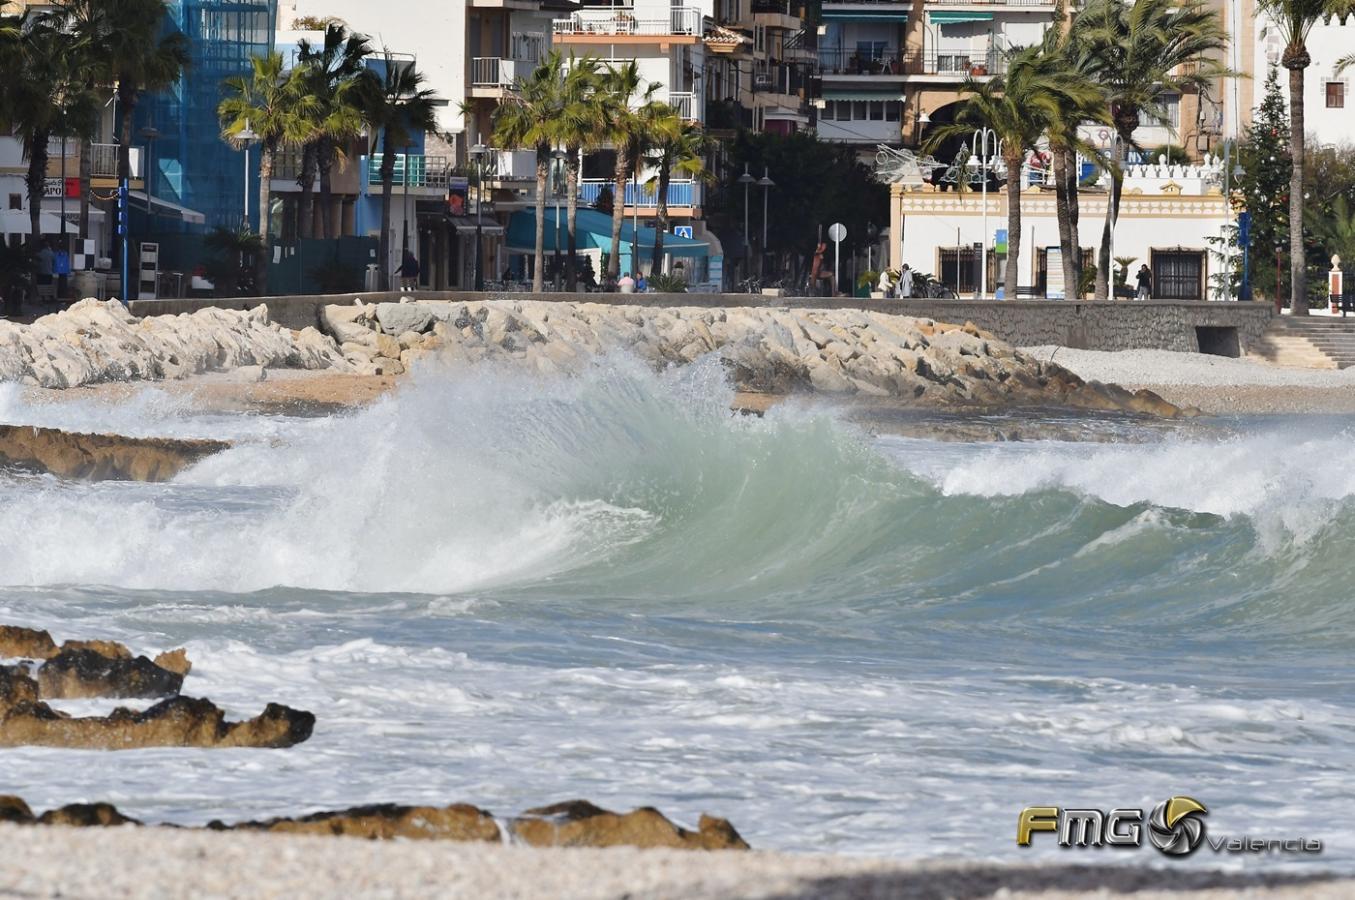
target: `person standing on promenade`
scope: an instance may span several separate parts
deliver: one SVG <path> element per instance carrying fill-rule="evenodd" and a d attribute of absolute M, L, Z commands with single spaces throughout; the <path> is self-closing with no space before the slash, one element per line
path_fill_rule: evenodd
<path fill-rule="evenodd" d="M 913 273 L 908 264 L 904 263 L 901 269 L 897 289 L 897 296 L 901 299 L 909 298 L 912 296 L 913 282 Z"/>
<path fill-rule="evenodd" d="M 636 282 L 632 277 L 630 272 L 626 272 L 618 283 L 618 288 L 621 293 L 629 294 L 635 292 L 636 286 Z"/>
<path fill-rule="evenodd" d="M 416 290 L 420 269 L 418 261 L 411 251 L 405 249 L 402 262 L 396 273 L 400 276 L 400 292 L 411 292 Z"/>
<path fill-rule="evenodd" d="M 1137 286 L 1136 299 L 1141 300 L 1147 300 L 1151 298 L 1152 280 L 1151 272 L 1146 264 L 1142 264 L 1136 275 Z"/>

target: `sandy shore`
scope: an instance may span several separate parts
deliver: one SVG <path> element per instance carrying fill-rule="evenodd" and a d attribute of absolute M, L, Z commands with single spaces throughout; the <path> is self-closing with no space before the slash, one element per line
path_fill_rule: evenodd
<path fill-rule="evenodd" d="M 872 859 L 751 853 L 572 849 L 538 850 L 496 845 L 367 842 L 345 839 L 192 832 L 163 829 L 77 829 L 0 825 L 0 897 L 165 898 L 475 897 L 480 898 L 703 898 L 941 898 L 1106 896 L 1133 891 L 1136 897 L 1195 897 L 1339 898 L 1355 893 L 1355 881 L 1293 876 L 1240 876 L 1181 866 L 1160 869 L 914 864 Z"/>
<path fill-rule="evenodd" d="M 1043 346 L 1022 349 L 1066 367 L 1084 379 L 1116 383 L 1131 389 L 1147 388 L 1179 406 L 1193 406 L 1208 414 L 1355 413 L 1355 369 L 1327 370 L 1285 367 L 1250 358 L 1233 358 L 1158 350 L 1141 350 L 1110 352 L 1079 350 L 1063 347 Z"/>

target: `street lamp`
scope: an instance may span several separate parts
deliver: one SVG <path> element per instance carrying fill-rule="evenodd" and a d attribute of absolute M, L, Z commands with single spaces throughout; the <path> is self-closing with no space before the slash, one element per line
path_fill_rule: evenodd
<path fill-rule="evenodd" d="M 237 140 L 243 145 L 244 157 L 244 187 L 243 206 L 244 210 L 242 223 L 244 229 L 249 230 L 251 225 L 249 219 L 250 213 L 250 177 L 251 173 L 250 160 L 250 146 L 259 140 L 259 135 L 250 127 L 250 123 L 246 119 L 244 129 L 237 134 Z"/>
<path fill-rule="evenodd" d="M 478 188 L 475 251 L 475 290 L 483 292 L 484 288 L 484 280 L 482 260 L 482 215 L 483 203 L 484 167 L 490 153 L 489 148 L 478 143 L 471 148 L 469 152 L 476 164 Z"/>
<path fill-rule="evenodd" d="M 749 220 L 749 187 L 757 181 L 750 173 L 748 163 L 745 162 L 744 173 L 738 178 L 738 182 L 744 186 L 744 220 L 745 258 L 746 264 L 751 252 L 751 244 L 749 236 L 750 229 Z"/>
<path fill-rule="evenodd" d="M 1232 155 L 1232 144 L 1228 142 L 1225 146 L 1223 169 L 1224 181 L 1225 227 L 1228 218 L 1232 217 L 1231 193 L 1232 179 L 1241 178 L 1245 173 L 1240 163 L 1230 166 Z M 1232 249 L 1225 240 L 1223 246 L 1225 253 L 1223 263 L 1223 286 L 1226 299 L 1232 300 L 1231 270 L 1232 266 Z M 1240 230 L 1238 236 L 1238 245 L 1243 246 L 1244 262 L 1243 282 L 1239 296 L 1239 300 L 1247 293 L 1246 248 L 1242 243 Z"/>
<path fill-rule="evenodd" d="M 967 165 L 971 168 L 978 168 L 982 175 L 982 220 L 983 238 L 981 254 L 981 266 L 980 283 L 976 291 L 976 297 L 987 290 L 988 222 L 987 190 L 993 157 L 1001 157 L 1001 142 L 993 129 L 985 126 L 975 131 L 971 143 L 971 154 Z M 957 270 L 958 266 L 958 247 L 957 249 Z"/>
<path fill-rule="evenodd" d="M 553 183 L 555 199 L 554 279 L 554 288 L 558 293 L 561 289 L 561 275 L 562 277 L 560 250 L 561 237 L 560 232 L 561 201 L 564 190 L 561 179 L 564 162 L 567 157 L 567 152 L 560 147 L 552 151 L 553 169 Z"/>
<path fill-rule="evenodd" d="M 402 202 L 402 266 L 403 264 L 403 255 L 409 252 L 409 186 L 411 175 L 411 157 L 409 152 L 412 148 L 413 144 L 405 146 L 403 155 L 402 168 L 403 195 Z"/>
<path fill-rule="evenodd" d="M 769 189 L 775 185 L 774 181 L 769 177 L 769 167 L 764 166 L 764 176 L 756 182 L 763 188 L 764 198 L 764 217 L 759 267 L 759 280 L 765 278 L 765 262 L 767 250 L 768 228 L 768 205 Z"/>

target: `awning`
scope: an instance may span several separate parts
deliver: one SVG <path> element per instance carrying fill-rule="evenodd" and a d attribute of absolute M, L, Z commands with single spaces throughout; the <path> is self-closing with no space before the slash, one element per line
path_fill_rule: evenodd
<path fill-rule="evenodd" d="M 951 11 L 944 11 L 938 12 L 934 11 L 928 13 L 929 19 L 932 24 L 951 24 L 986 21 L 991 21 L 994 17 L 993 12 L 961 11 L 957 12 Z"/>
<path fill-rule="evenodd" d="M 906 101 L 906 96 L 896 91 L 891 92 L 887 90 L 876 92 L 861 90 L 840 90 L 824 88 L 821 93 L 824 100 L 873 101 Z M 888 87 L 886 84 L 881 87 Z"/>
<path fill-rule="evenodd" d="M 129 203 L 137 205 L 157 215 L 165 215 L 178 218 L 189 224 L 205 224 L 205 214 L 157 197 L 148 198 L 143 191 L 129 191 Z"/>
<path fill-rule="evenodd" d="M 7 209 L 0 211 L 0 230 L 5 234 L 29 234 L 31 227 L 30 215 L 28 210 Z M 61 230 L 61 217 L 40 209 L 39 214 L 39 229 L 42 234 L 59 234 Z"/>
<path fill-rule="evenodd" d="M 472 216 L 452 216 L 448 215 L 447 219 L 458 233 L 474 234 L 477 229 L 477 218 Z M 504 228 L 496 219 L 486 218 L 480 221 L 480 230 L 483 235 L 500 235 L 504 234 Z"/>
<path fill-rule="evenodd" d="M 592 248 L 610 250 L 612 217 L 595 210 L 579 209 L 576 215 L 576 245 L 580 250 Z M 508 230 L 507 245 L 512 252 L 534 253 L 536 220 L 534 210 L 524 210 L 512 213 Z M 673 234 L 664 234 L 664 255 L 679 257 L 700 257 L 709 255 L 709 243 L 682 237 Z M 555 210 L 549 207 L 545 210 L 544 231 L 544 248 L 546 252 L 554 252 L 556 231 Z M 623 225 L 621 235 L 622 251 L 628 254 L 635 241 L 635 232 L 631 218 L 627 217 Z M 638 246 L 641 251 L 652 250 L 655 244 L 656 229 L 642 226 L 639 230 Z M 562 251 L 566 248 L 567 217 L 562 210 L 558 229 Z"/>
<path fill-rule="evenodd" d="M 901 23 L 907 21 L 908 15 L 906 11 L 864 10 L 855 10 L 837 9 L 831 6 L 824 6 L 821 11 L 821 15 L 824 20 L 849 21 L 856 22 L 890 22 Z"/>

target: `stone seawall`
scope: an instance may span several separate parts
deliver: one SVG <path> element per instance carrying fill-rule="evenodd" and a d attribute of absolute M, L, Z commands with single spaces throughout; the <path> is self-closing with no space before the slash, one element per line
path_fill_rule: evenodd
<path fill-rule="evenodd" d="M 605 294 L 521 293 L 500 296 L 486 293 L 425 291 L 402 295 L 396 292 L 249 298 L 134 301 L 130 310 L 137 316 L 154 316 L 196 312 L 204 308 L 246 309 L 267 305 L 270 321 L 288 328 L 321 327 L 321 311 L 325 306 L 388 302 L 408 298 L 422 301 L 479 302 L 488 299 L 571 302 L 650 307 L 849 309 L 935 319 L 940 322 L 971 323 L 1014 346 L 1058 345 L 1097 350 L 1160 349 L 1186 352 L 1226 352 L 1232 339 L 1242 353 L 1254 345 L 1274 314 L 1268 304 L 1172 301 L 1050 301 L 876 300 L 852 298 L 782 298 L 751 294 Z M 1229 329 L 1233 332 L 1206 332 L 1206 341 L 1223 341 L 1217 345 L 1201 347 L 1198 328 Z"/>

